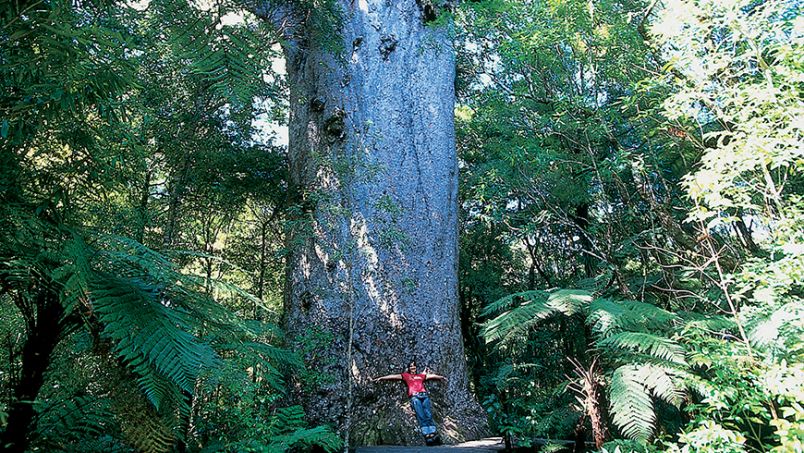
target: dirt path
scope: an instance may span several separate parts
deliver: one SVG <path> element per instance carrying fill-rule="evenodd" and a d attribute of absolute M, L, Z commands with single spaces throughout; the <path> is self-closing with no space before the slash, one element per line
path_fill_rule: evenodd
<path fill-rule="evenodd" d="M 418 446 L 381 446 L 361 447 L 356 449 L 356 453 L 459 453 L 493 453 L 501 451 L 505 448 L 501 438 L 488 438 L 481 440 L 468 442 L 456 445 L 447 445 L 434 447 Z"/>

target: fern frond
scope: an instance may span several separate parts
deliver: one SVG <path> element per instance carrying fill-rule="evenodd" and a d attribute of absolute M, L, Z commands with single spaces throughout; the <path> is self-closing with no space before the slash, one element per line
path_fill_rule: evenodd
<path fill-rule="evenodd" d="M 638 440 L 647 440 L 652 435 L 656 419 L 654 409 L 649 390 L 643 383 L 643 375 L 640 371 L 640 367 L 633 365 L 624 365 L 615 370 L 612 376 L 609 393 L 612 421 L 627 438 Z"/>
<path fill-rule="evenodd" d="M 613 356 L 619 351 L 625 350 L 643 354 L 680 365 L 686 365 L 685 351 L 681 345 L 669 338 L 648 333 L 634 332 L 620 332 L 609 336 L 597 341 L 596 345 L 602 352 L 614 352 Z"/>
<path fill-rule="evenodd" d="M 239 297 L 244 300 L 252 304 L 255 304 L 268 313 L 274 313 L 274 309 L 265 305 L 261 299 L 234 284 L 218 279 L 214 279 L 208 280 L 204 277 L 193 275 L 182 275 L 181 279 L 194 287 L 201 288 L 208 284 L 216 294 Z"/>
<path fill-rule="evenodd" d="M 641 377 L 643 385 L 650 390 L 654 396 L 676 407 L 680 407 L 684 399 L 685 393 L 683 386 L 678 384 L 674 378 L 676 374 L 674 369 L 667 367 L 658 366 L 654 364 L 642 364 L 638 366 L 637 375 Z"/>
<path fill-rule="evenodd" d="M 778 341 L 785 329 L 794 330 L 798 330 L 797 334 L 791 335 L 783 335 L 787 338 L 801 338 L 801 331 L 804 326 L 804 303 L 799 299 L 793 297 L 792 301 L 787 303 L 776 309 L 766 316 L 758 317 L 747 326 L 747 336 L 752 345 L 761 348 L 768 348 Z"/>
<path fill-rule="evenodd" d="M 729 332 L 737 330 L 737 326 L 733 319 L 725 316 L 720 315 L 699 313 L 693 312 L 681 311 L 676 313 L 683 319 L 685 330 L 703 330 L 711 332 Z"/>
<path fill-rule="evenodd" d="M 269 361 L 278 365 L 281 367 L 291 367 L 297 369 L 303 368 L 304 366 L 303 361 L 299 355 L 292 351 L 279 347 L 263 343 L 251 342 L 244 344 L 245 347 L 260 355 Z"/>
<path fill-rule="evenodd" d="M 250 334 L 260 338 L 268 338 L 270 342 L 275 342 L 278 344 L 282 344 L 285 335 L 281 327 L 280 327 L 274 323 L 255 320 L 245 320 L 243 324 Z"/>
<path fill-rule="evenodd" d="M 169 44 L 176 56 L 187 64 L 190 74 L 202 80 L 212 92 L 225 99 L 236 109 L 250 108 L 255 97 L 261 94 L 268 85 L 261 76 L 271 67 L 267 56 L 271 51 L 263 46 L 264 38 L 258 33 L 259 27 L 222 25 L 211 18 L 185 17 L 172 27 L 175 31 Z"/>
<path fill-rule="evenodd" d="M 679 387 L 683 387 L 686 391 L 695 393 L 697 395 L 702 398 L 708 398 L 714 396 L 717 391 L 716 387 L 711 383 L 705 379 L 687 370 L 675 369 L 671 373 L 681 381 Z"/>
<path fill-rule="evenodd" d="M 156 414 L 154 409 L 146 403 L 141 403 L 135 398 L 130 398 L 118 408 L 121 429 L 125 438 L 139 451 L 150 453 L 165 453 L 171 451 L 175 440 L 175 436 L 171 428 L 164 423 L 162 419 Z"/>
<path fill-rule="evenodd" d="M 94 396 L 77 396 L 69 399 L 61 399 L 38 411 L 39 423 L 40 427 L 47 427 L 46 431 L 41 434 L 48 438 L 59 437 L 65 439 L 73 439 L 82 436 L 93 437 L 109 431 L 109 426 L 112 415 L 106 406 Z"/>
<path fill-rule="evenodd" d="M 52 274 L 53 279 L 62 284 L 60 299 L 66 313 L 71 313 L 81 305 L 88 305 L 87 296 L 90 291 L 90 284 L 88 280 L 92 274 L 92 269 L 88 258 L 92 252 L 80 235 L 74 233 L 72 238 L 65 243 L 64 250 L 65 264 L 55 269 Z"/>
<path fill-rule="evenodd" d="M 500 315 L 484 324 L 481 335 L 487 343 L 503 340 L 513 337 L 521 337 L 535 324 L 555 314 L 555 310 L 547 304 L 547 300 L 530 300 L 511 310 Z"/>
<path fill-rule="evenodd" d="M 143 369 L 137 380 L 137 385 L 143 394 L 158 412 L 165 406 L 164 402 L 177 400 L 182 402 L 180 390 L 176 385 L 157 372 L 152 370 L 148 370 L 147 365 L 139 363 L 129 363 L 128 366 L 134 370 Z"/>
<path fill-rule="evenodd" d="M 528 302 L 532 300 L 546 300 L 550 292 L 538 290 L 533 290 L 531 291 L 520 292 L 507 295 L 486 306 L 481 313 L 481 317 L 485 317 L 505 311 L 509 310 L 517 306 Z"/>
<path fill-rule="evenodd" d="M 293 406 L 278 408 L 276 412 L 277 417 L 270 426 L 269 431 L 272 436 L 293 431 L 297 429 L 303 428 L 306 426 L 304 410 L 301 406 L 296 405 Z"/>
<path fill-rule="evenodd" d="M 104 279 L 94 283 L 91 293 L 92 300 L 97 316 L 104 325 L 103 333 L 115 342 L 115 351 L 138 376 L 147 377 L 140 383 L 145 385 L 158 383 L 160 378 L 153 376 L 156 371 L 185 391 L 192 392 L 195 380 L 201 369 L 214 366 L 218 359 L 211 347 L 200 342 L 188 331 L 192 323 L 186 312 L 161 303 L 157 290 L 141 282 L 123 279 L 109 275 Z M 149 397 L 156 398 L 165 394 L 162 388 L 155 387 L 147 391 Z M 158 409 L 159 399 L 152 399 Z"/>
<path fill-rule="evenodd" d="M 315 447 L 319 447 L 327 452 L 335 452 L 342 448 L 342 441 L 338 435 L 325 426 L 318 426 L 313 428 L 299 429 L 290 433 L 272 438 L 267 451 L 287 451 L 292 449 L 301 448 L 305 450 Z"/>
<path fill-rule="evenodd" d="M 548 299 L 548 304 L 558 311 L 567 316 L 571 316 L 577 313 L 585 312 L 592 300 L 591 293 L 585 290 L 569 289 L 562 289 L 551 293 Z"/>
<path fill-rule="evenodd" d="M 484 324 L 481 334 L 488 343 L 501 340 L 505 342 L 520 337 L 537 323 L 554 315 L 561 314 L 568 316 L 584 311 L 591 300 L 591 296 L 588 292 L 580 290 L 561 290 L 551 293 L 540 291 L 528 291 L 509 295 L 492 304 L 495 307 L 510 306 L 517 301 L 523 301 L 520 305 L 505 312 Z"/>
<path fill-rule="evenodd" d="M 299 406 L 292 406 L 278 409 L 276 414 L 272 417 L 270 429 L 271 435 L 271 442 L 268 447 L 268 451 L 285 451 L 295 448 L 302 448 L 321 447 L 327 452 L 338 451 L 342 446 L 342 440 L 326 426 L 320 426 L 313 428 L 306 428 L 303 409 Z"/>
<path fill-rule="evenodd" d="M 613 422 L 625 436 L 631 439 L 643 441 L 648 439 L 652 436 L 656 421 L 656 416 L 651 396 L 655 397 L 679 408 L 685 399 L 687 384 L 684 378 L 691 374 L 673 368 L 649 363 L 623 365 L 616 369 L 612 375 L 609 394 L 612 417 Z"/>
<path fill-rule="evenodd" d="M 495 375 L 491 379 L 497 389 L 498 390 L 502 390 L 506 387 L 510 377 L 513 373 L 514 369 L 513 365 L 507 363 L 500 366 Z"/>
<path fill-rule="evenodd" d="M 626 300 L 597 299 L 591 304 L 587 323 L 592 327 L 592 331 L 599 336 L 604 337 L 624 330 L 631 331 L 665 331 L 681 320 L 678 315 L 650 304 L 642 302 Z"/>
<path fill-rule="evenodd" d="M 98 234 L 96 246 L 98 255 L 97 259 L 107 260 L 122 276 L 147 276 L 151 281 L 172 282 L 176 274 L 175 265 L 160 253 L 132 239 L 117 235 L 105 234 Z"/>

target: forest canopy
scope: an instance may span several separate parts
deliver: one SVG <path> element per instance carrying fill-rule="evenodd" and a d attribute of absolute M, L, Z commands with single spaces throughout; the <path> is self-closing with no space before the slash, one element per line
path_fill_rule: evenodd
<path fill-rule="evenodd" d="M 402 396 L 369 384 L 374 374 L 401 371 L 404 359 L 382 349 L 399 339 L 432 331 L 462 355 L 457 362 L 432 352 L 443 345 L 415 345 L 424 362 L 450 378 L 446 387 L 432 386 L 438 424 L 455 421 L 453 442 L 480 433 L 503 436 L 507 447 L 609 452 L 804 452 L 804 103 L 804 17 L 798 0 L 399 0 L 398 5 L 379 1 L 301 0 L 17 1 L 0 4 L 0 448 L 10 451 L 118 452 L 335 451 L 368 444 L 420 442 Z M 338 417 L 310 410 L 336 393 Z M 321 325 L 298 319 L 341 308 Z M 333 293 L 319 294 L 309 274 L 316 272 Z M 395 71 L 411 83 L 379 85 Z M 402 198 L 407 179 L 416 183 L 410 201 Z M 388 325 L 375 326 L 374 312 L 388 314 Z"/>

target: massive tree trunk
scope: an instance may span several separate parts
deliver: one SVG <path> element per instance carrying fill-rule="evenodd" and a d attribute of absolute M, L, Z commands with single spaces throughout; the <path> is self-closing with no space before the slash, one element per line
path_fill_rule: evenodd
<path fill-rule="evenodd" d="M 293 12 L 265 9 L 259 15 L 286 26 L 292 33 L 285 45 L 291 104 L 289 156 L 293 188 L 299 192 L 299 212 L 289 236 L 289 261 L 285 327 L 293 344 L 307 353 L 305 358 L 316 379 L 300 391 L 306 412 L 315 422 L 333 424 L 355 444 L 421 442 L 401 382 L 370 383 L 370 377 L 401 372 L 410 359 L 450 378 L 446 384 L 429 383 L 436 418 L 444 438 L 458 440 L 482 435 L 486 425 L 485 416 L 469 390 L 461 332 L 457 294 L 457 162 L 453 119 L 455 60 L 448 26 L 427 23 L 437 14 L 430 2 L 411 0 L 339 0 L 338 39 L 311 37 L 309 29 L 292 22 Z"/>

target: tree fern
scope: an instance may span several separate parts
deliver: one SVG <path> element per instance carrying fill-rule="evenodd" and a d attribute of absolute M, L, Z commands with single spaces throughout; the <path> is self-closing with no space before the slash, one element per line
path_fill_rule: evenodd
<path fill-rule="evenodd" d="M 519 305 L 503 313 L 484 324 L 481 334 L 487 342 L 502 341 L 503 343 L 515 340 L 541 321 L 554 315 L 561 314 L 569 316 L 582 312 L 591 300 L 591 296 L 588 292 L 579 290 L 561 290 L 550 293 L 541 291 L 528 291 L 509 295 L 497 301 L 483 312 L 489 313 L 504 307 L 513 306 L 517 301 L 521 301 Z"/>
<path fill-rule="evenodd" d="M 306 428 L 304 412 L 300 406 L 292 406 L 278 409 L 276 414 L 272 419 L 270 431 L 271 437 L 268 451 L 285 451 L 295 447 L 309 447 L 317 446 L 321 447 L 326 451 L 335 451 L 342 447 L 341 439 L 328 428 L 323 426 L 312 428 Z"/>
<path fill-rule="evenodd" d="M 271 439 L 271 443 L 268 446 L 268 451 L 283 451 L 301 449 L 310 449 L 313 447 L 319 447 L 327 452 L 334 452 L 342 449 L 342 442 L 339 436 L 333 432 L 327 426 L 319 426 L 312 428 L 299 428 L 290 433 L 277 436 Z"/>
<path fill-rule="evenodd" d="M 590 306 L 587 322 L 592 328 L 593 332 L 602 337 L 626 330 L 635 331 L 667 331 L 674 323 L 680 322 L 681 318 L 677 315 L 648 303 L 626 300 L 596 299 Z"/>
<path fill-rule="evenodd" d="M 678 408 L 682 403 L 686 394 L 686 387 L 683 381 L 677 377 L 676 369 L 650 363 L 639 364 L 637 374 L 641 376 L 644 386 L 649 389 L 652 395 L 657 398 Z"/>
<path fill-rule="evenodd" d="M 195 326 L 202 320 L 226 321 L 218 318 L 234 318 L 230 315 L 209 316 L 210 312 L 227 312 L 215 304 L 205 300 L 183 276 L 164 257 L 132 240 L 108 235 L 95 236 L 92 248 L 80 233 L 74 232 L 64 249 L 66 263 L 54 272 L 54 278 L 62 283 L 62 303 L 73 310 L 80 304 L 83 317 L 97 319 L 102 327 L 102 336 L 112 341 L 114 353 L 138 376 L 139 387 L 158 411 L 165 401 L 182 402 L 181 391 L 192 393 L 195 381 L 202 370 L 215 366 L 219 358 L 211 346 L 199 340 L 194 333 Z"/>
<path fill-rule="evenodd" d="M 83 395 L 68 399 L 59 399 L 37 410 L 39 417 L 39 424 L 43 427 L 47 427 L 40 434 L 43 438 L 43 443 L 54 448 L 60 444 L 75 442 L 83 437 L 94 437 L 109 431 L 110 422 L 112 418 L 112 414 L 108 407 L 108 402 L 100 401 L 94 396 Z"/>
<path fill-rule="evenodd" d="M 545 300 L 549 295 L 549 291 L 532 290 L 507 295 L 486 306 L 480 314 L 485 317 L 507 311 L 517 306 L 532 300 Z"/>
<path fill-rule="evenodd" d="M 156 372 L 169 379 L 185 391 L 192 392 L 195 379 L 202 368 L 213 366 L 217 358 L 211 347 L 198 341 L 189 331 L 192 323 L 188 313 L 161 303 L 158 289 L 136 280 L 127 280 L 108 275 L 104 279 L 93 282 L 90 294 L 98 318 L 104 325 L 104 334 L 115 341 L 115 351 L 139 376 L 149 376 Z M 151 383 L 157 380 L 152 377 L 142 383 Z M 153 400 L 154 405 L 159 407 L 159 400 Z"/>
<path fill-rule="evenodd" d="M 609 395 L 612 417 L 612 421 L 626 437 L 633 439 L 646 440 L 652 435 L 654 425 L 656 421 L 653 405 L 649 391 L 643 382 L 643 376 L 638 365 L 624 365 L 615 370 L 611 379 Z"/>
<path fill-rule="evenodd" d="M 190 75 L 199 78 L 209 87 L 210 91 L 227 100 L 234 109 L 250 109 L 256 96 L 265 95 L 267 90 L 272 90 L 274 86 L 263 79 L 263 74 L 271 68 L 271 57 L 276 56 L 270 45 L 266 45 L 270 38 L 263 30 L 264 25 L 260 23 L 252 23 L 242 26 L 225 25 L 221 22 L 227 13 L 235 14 L 239 11 L 226 10 L 225 5 L 220 5 L 225 8 L 213 11 L 197 11 L 195 15 L 175 14 L 177 18 L 168 26 L 171 31 L 171 39 L 169 44 L 177 58 L 187 63 Z M 248 21 L 250 17 L 241 15 L 242 20 Z M 278 77 L 273 76 L 274 84 Z"/>
<path fill-rule="evenodd" d="M 656 420 L 652 396 L 679 408 L 685 396 L 686 385 L 673 368 L 648 363 L 622 365 L 612 373 L 609 395 L 613 423 L 617 426 L 626 437 L 637 440 L 646 440 L 652 436 Z"/>
<path fill-rule="evenodd" d="M 654 397 L 677 407 L 683 402 L 687 387 L 684 376 L 688 367 L 685 348 L 668 335 L 674 325 L 682 325 L 683 319 L 679 316 L 648 303 L 626 300 L 597 299 L 591 302 L 589 294 L 582 291 L 559 291 L 551 293 L 540 291 L 530 291 L 510 295 L 497 301 L 486 308 L 486 313 L 503 312 L 485 324 L 482 333 L 487 342 L 498 342 L 526 341 L 528 331 L 534 326 L 552 316 L 571 316 L 577 313 L 587 314 L 586 322 L 597 335 L 596 348 L 618 366 L 613 373 L 608 390 L 613 422 L 628 438 L 646 440 L 652 435 L 656 420 L 653 403 Z M 512 368 L 502 366 L 500 379 L 507 380 Z"/>
<path fill-rule="evenodd" d="M 713 333 L 723 333 L 736 331 L 737 326 L 733 318 L 715 314 L 708 314 L 686 311 L 680 311 L 676 313 L 683 319 L 685 331 L 694 330 L 700 330 Z"/>
<path fill-rule="evenodd" d="M 137 450 L 148 453 L 164 453 L 172 450 L 177 437 L 175 432 L 176 424 L 175 419 L 159 415 L 153 407 L 131 392 L 122 391 L 117 396 L 116 408 L 120 421 L 121 429 L 126 440 L 132 444 Z"/>
<path fill-rule="evenodd" d="M 326 426 L 320 426 L 308 429 L 305 419 L 305 415 L 301 406 L 280 407 L 267 421 L 267 429 L 262 440 L 258 438 L 242 440 L 212 449 L 204 449 L 204 451 L 219 451 L 223 449 L 230 451 L 266 451 L 270 452 L 303 451 L 310 450 L 316 447 L 327 452 L 333 452 L 342 448 L 342 442 L 339 436 Z"/>
<path fill-rule="evenodd" d="M 685 351 L 677 342 L 669 338 L 653 334 L 638 332 L 620 332 L 604 338 L 596 342 L 596 346 L 601 350 L 606 351 L 629 351 L 647 355 L 660 360 L 671 362 L 678 365 L 686 366 Z"/>
<path fill-rule="evenodd" d="M 789 339 L 800 339 L 804 333 L 804 304 L 800 299 L 792 298 L 793 300 L 769 312 L 769 314 L 756 316 L 748 326 L 747 332 L 749 341 L 754 345 L 761 348 L 770 349 L 778 342 L 780 338 Z M 786 348 L 780 347 L 776 349 L 783 350 Z M 788 334 L 782 335 L 787 330 Z"/>

